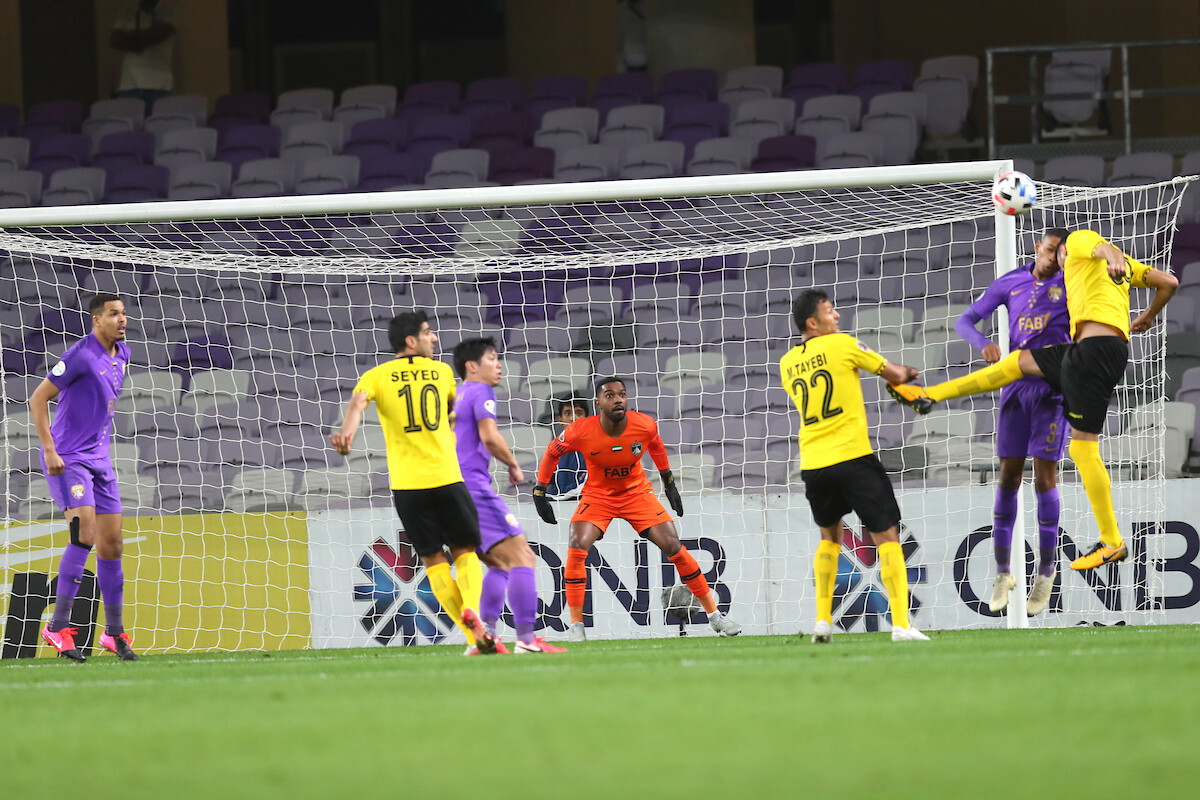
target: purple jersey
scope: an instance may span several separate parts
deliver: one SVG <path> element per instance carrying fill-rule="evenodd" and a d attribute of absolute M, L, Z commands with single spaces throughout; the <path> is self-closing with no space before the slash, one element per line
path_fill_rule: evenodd
<path fill-rule="evenodd" d="M 1070 327 L 1064 279 L 1061 270 L 1046 281 L 1038 281 L 1032 276 L 1033 262 L 998 277 L 973 304 L 965 311 L 956 323 L 956 331 L 964 339 L 981 350 L 991 342 L 975 328 L 975 324 L 988 317 L 1002 305 L 1007 308 L 1009 319 L 1009 349 L 1031 349 L 1070 341 Z"/>
<path fill-rule="evenodd" d="M 110 354 L 93 332 L 67 349 L 60 360 L 46 376 L 60 391 L 51 431 L 57 452 L 65 460 L 109 459 L 111 430 L 115 407 L 125 376 L 130 357 L 129 347 L 123 342 L 116 342 L 116 355 Z"/>
<path fill-rule="evenodd" d="M 466 485 L 471 490 L 484 487 L 492 488 L 492 481 L 489 466 L 491 455 L 480 438 L 478 426 L 482 419 L 496 419 L 496 397 L 494 388 L 483 382 L 467 381 L 459 388 L 455 401 L 455 430 L 457 441 L 457 455 Z"/>

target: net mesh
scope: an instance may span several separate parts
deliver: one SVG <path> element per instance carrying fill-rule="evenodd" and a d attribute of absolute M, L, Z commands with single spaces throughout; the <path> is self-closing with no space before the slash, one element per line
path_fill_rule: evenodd
<path fill-rule="evenodd" d="M 351 455 L 343 459 L 327 445 L 359 373 L 387 358 L 386 324 L 399 309 L 424 308 L 433 318 L 443 354 L 464 337 L 491 334 L 501 345 L 506 374 L 498 390 L 500 425 L 529 477 L 555 429 L 553 398 L 584 394 L 596 375 L 626 375 L 633 407 L 656 417 L 690 510 L 678 525 L 732 614 L 756 633 L 792 633 L 812 620 L 811 557 L 816 538 L 799 477 L 793 408 L 777 377 L 778 358 L 795 343 L 789 304 L 799 288 L 829 289 L 847 330 L 891 360 L 918 367 L 926 384 L 982 365 L 979 354 L 953 334 L 955 318 L 996 276 L 996 236 L 988 180 L 686 197 L 223 219 L 192 217 L 159 222 L 0 228 L 0 312 L 4 339 L 5 583 L 12 593 L 32 565 L 51 575 L 62 527 L 42 476 L 26 399 L 65 348 L 90 330 L 86 299 L 95 291 L 117 291 L 127 306 L 133 359 L 114 422 L 113 455 L 127 518 L 126 572 L 135 587 L 132 617 L 159 650 L 442 641 L 451 631 L 419 596 L 420 570 L 394 532 L 381 429 L 369 414 Z M 918 625 L 943 628 L 999 624 L 967 601 L 988 581 L 990 547 L 956 551 L 960 537 L 990 523 L 995 396 L 968 397 L 919 422 L 887 399 L 879 380 L 864 375 L 871 438 L 900 492 Z M 1040 185 L 1038 208 L 1017 221 L 1018 262 L 1028 261 L 1038 233 L 1048 226 L 1095 229 L 1137 259 L 1165 268 L 1183 182 L 1144 187 L 1087 188 Z M 1104 445 L 1116 478 L 1138 481 L 1116 489 L 1121 516 L 1151 525 L 1162 516 L 1163 339 L 1160 326 L 1137 338 Z M 676 582 L 668 563 L 620 524 L 597 549 L 590 600 L 599 636 L 671 632 L 650 591 Z M 541 626 L 562 630 L 561 572 L 566 535 L 537 521 L 526 496 L 498 475 L 501 488 L 540 551 Z M 865 539 L 844 557 L 838 621 L 849 630 L 886 625 Z M 1095 585 L 1064 587 L 1054 624 L 1067 624 L 1094 608 Z M 1065 502 L 1062 526 L 1088 539 L 1086 502 Z M 399 595 L 410 582 L 417 593 L 409 609 Z"/>

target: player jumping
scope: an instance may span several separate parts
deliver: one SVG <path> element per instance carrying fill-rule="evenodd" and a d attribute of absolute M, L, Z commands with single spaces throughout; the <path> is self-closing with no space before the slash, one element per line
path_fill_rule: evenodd
<path fill-rule="evenodd" d="M 1029 376 L 1004 387 L 1000 394 L 996 449 L 1001 468 L 993 512 L 993 538 L 997 573 L 989 606 L 992 613 L 1006 609 L 1015 581 L 1011 573 L 1012 540 L 1026 456 L 1033 458 L 1039 537 L 1039 570 L 1026 604 L 1029 617 L 1043 612 L 1050 599 L 1057 553 L 1060 500 L 1057 484 L 1057 465 L 1065 450 L 1067 425 L 1062 407 L 1062 396 L 1042 378 Z M 1058 246 L 1067 233 L 1064 229 L 1047 229 L 1035 248 L 1035 260 L 1000 277 L 960 316 L 955 329 L 962 338 L 980 349 L 988 364 L 1001 359 L 1001 349 L 974 327 L 1003 305 L 1008 311 L 1010 348 L 1025 349 L 1070 342 L 1065 283 L 1056 258 Z"/>
<path fill-rule="evenodd" d="M 640 463 L 646 451 L 659 469 L 666 497 L 677 515 L 683 516 L 682 500 L 671 473 L 665 447 L 652 417 L 626 408 L 629 402 L 623 379 L 607 376 L 596 383 L 596 404 L 599 414 L 575 421 L 549 445 L 539 465 L 538 482 L 534 490 L 535 507 L 543 521 L 556 525 L 556 517 L 546 493 L 560 456 L 572 452 L 582 453 L 589 472 L 579 502 L 570 523 L 567 563 L 565 569 L 566 597 L 571 616 L 570 641 L 586 640 L 583 610 L 587 580 L 585 563 L 588 549 L 603 536 L 614 518 L 624 519 L 643 537 L 655 544 L 674 565 L 681 579 L 706 610 L 711 627 L 723 636 L 739 635 L 741 626 L 721 613 L 709 586 L 695 559 L 680 542 L 674 523 L 657 497 Z"/>
<path fill-rule="evenodd" d="M 485 627 L 496 643 L 496 651 L 504 654 L 507 650 L 494 633 L 507 596 L 517 635 L 516 653 L 561 653 L 567 650 L 550 644 L 534 634 L 538 600 L 534 572 L 536 558 L 518 521 L 493 487 L 489 464 L 493 456 L 507 466 L 510 480 L 514 486 L 524 482 L 524 473 L 497 426 L 495 387 L 502 379 L 502 368 L 494 340 L 489 337 L 463 340 L 453 350 L 455 371 L 464 382 L 457 395 L 454 428 L 457 440 L 457 451 L 465 482 L 478 510 L 482 544 L 477 551 L 488 568 L 483 580 L 479 612 Z"/>
<path fill-rule="evenodd" d="M 1056 260 L 1064 273 L 1072 342 L 1033 349 L 1017 349 L 995 364 L 953 380 L 925 388 L 914 385 L 889 385 L 889 392 L 899 402 L 925 415 L 936 403 L 956 397 L 992 391 L 1026 376 L 1044 377 L 1051 387 L 1062 393 L 1071 431 L 1069 452 L 1076 465 L 1099 529 L 1101 539 L 1089 552 L 1073 561 L 1071 567 L 1079 571 L 1125 560 L 1129 553 L 1117 527 L 1109 474 L 1100 456 L 1098 441 L 1115 388 L 1122 378 L 1128 360 L 1130 331 L 1145 332 L 1179 286 L 1176 278 L 1127 256 L 1092 230 L 1080 230 L 1069 233 L 1057 248 Z M 1130 287 L 1155 289 L 1148 308 L 1130 323 Z"/>

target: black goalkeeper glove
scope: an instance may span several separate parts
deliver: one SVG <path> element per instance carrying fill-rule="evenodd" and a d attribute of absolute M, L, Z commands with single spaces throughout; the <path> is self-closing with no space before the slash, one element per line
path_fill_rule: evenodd
<path fill-rule="evenodd" d="M 682 500 L 670 469 L 659 472 L 662 480 L 664 489 L 664 493 L 670 505 L 675 512 L 677 516 L 682 517 L 684 513 Z"/>
<path fill-rule="evenodd" d="M 543 483 L 538 483 L 533 490 L 533 497 L 535 508 L 540 518 L 545 522 L 549 524 L 556 524 L 557 522 L 552 506 L 547 496 L 547 485 Z"/>

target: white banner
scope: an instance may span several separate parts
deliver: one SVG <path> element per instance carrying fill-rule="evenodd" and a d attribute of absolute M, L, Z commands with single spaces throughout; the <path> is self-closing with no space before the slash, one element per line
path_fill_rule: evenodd
<path fill-rule="evenodd" d="M 1060 627 L 1088 623 L 1194 623 L 1200 620 L 1200 494 L 1192 481 L 1166 481 L 1164 521 L 1156 528 L 1152 511 L 1118 513 L 1118 521 L 1131 549 L 1128 561 L 1082 574 L 1070 570 L 1069 563 L 1099 537 L 1081 485 L 1063 485 L 1058 572 L 1050 609 L 1030 622 L 1034 627 Z M 315 512 L 309 519 L 312 646 L 320 648 L 461 642 L 463 638 L 440 609 L 414 553 L 401 540 L 400 526 L 392 508 Z M 751 634 L 792 634 L 810 630 L 816 613 L 811 564 L 819 535 L 802 492 L 761 497 L 719 494 L 685 497 L 686 516 L 677 521 L 680 536 L 707 575 L 722 607 Z M 990 534 L 993 487 L 973 486 L 898 492 L 904 519 L 901 535 L 909 571 L 914 623 L 923 630 L 1002 627 L 1006 621 L 986 610 L 994 571 Z M 666 620 L 661 591 L 680 582 L 671 563 L 624 522 L 615 522 L 590 555 L 587 616 L 590 639 L 679 635 L 680 625 Z M 879 579 L 874 550 L 852 516 L 846 521 L 854 532 L 844 542 L 835 599 L 835 624 L 852 631 L 888 630 L 887 597 Z M 558 506 L 559 526 L 542 524 L 528 502 L 510 503 L 538 553 L 539 633 L 560 639 L 569 621 L 563 590 L 567 522 L 574 503 Z M 1026 572 L 1032 582 L 1038 538 L 1031 491 L 1025 487 Z M 1149 507 L 1146 483 L 1113 484 L 1117 509 Z M 714 635 L 698 612 L 684 628 L 691 635 Z"/>

